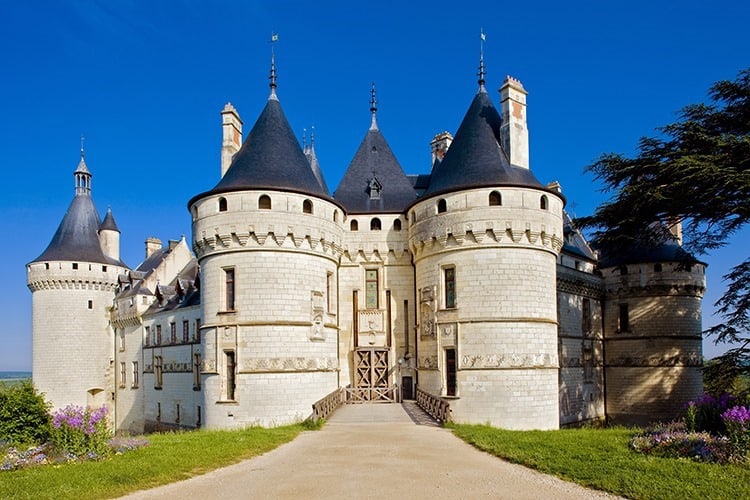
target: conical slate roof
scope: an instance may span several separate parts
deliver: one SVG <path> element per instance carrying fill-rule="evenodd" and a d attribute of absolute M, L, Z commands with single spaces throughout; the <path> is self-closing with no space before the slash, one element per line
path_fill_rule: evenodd
<path fill-rule="evenodd" d="M 194 196 L 189 204 L 200 198 L 210 195 L 234 191 L 267 189 L 289 191 L 308 194 L 330 199 L 330 194 L 319 183 L 294 134 L 276 97 L 273 93 L 265 107 L 222 179 L 211 191 Z"/>
<path fill-rule="evenodd" d="M 109 230 L 113 231 L 120 232 L 118 227 L 112 214 L 111 208 L 108 208 L 106 215 L 99 228 L 99 230 Z"/>
<path fill-rule="evenodd" d="M 310 145 L 304 149 L 304 153 L 309 163 L 314 175 L 320 186 L 324 192 L 329 193 L 329 190 L 325 181 L 319 162 L 315 153 L 314 146 Z"/>
<path fill-rule="evenodd" d="M 377 127 L 373 126 L 369 129 L 334 194 L 334 198 L 346 208 L 349 213 L 396 213 L 401 212 L 416 199 L 417 195 L 411 183 L 398 162 L 384 137 Z M 379 193 L 373 197 L 371 189 L 378 189 Z"/>
<path fill-rule="evenodd" d="M 434 167 L 425 197 L 452 190 L 501 185 L 543 188 L 541 184 L 528 169 L 512 166 L 500 144 L 500 132 L 502 120 L 487 93 L 482 89 L 475 96 L 443 160 Z"/>
<path fill-rule="evenodd" d="M 32 262 L 51 261 L 76 261 L 118 265 L 126 267 L 123 262 L 105 256 L 101 249 L 98 236 L 101 220 L 91 198 L 88 194 L 76 194 L 50 243 L 43 253 Z"/>

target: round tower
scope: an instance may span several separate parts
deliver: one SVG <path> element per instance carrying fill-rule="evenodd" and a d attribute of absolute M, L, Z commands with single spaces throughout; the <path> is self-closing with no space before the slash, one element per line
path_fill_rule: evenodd
<path fill-rule="evenodd" d="M 308 417 L 313 403 L 338 387 L 338 371 L 336 305 L 336 275 L 343 231 L 343 212 L 316 178 L 287 121 L 275 94 L 275 71 L 272 75 L 272 92 L 267 104 L 221 180 L 212 190 L 195 196 L 188 204 L 192 215 L 193 244 L 200 266 L 202 322 L 201 329 L 204 357 L 202 371 L 206 426 L 227 428 L 258 424 L 266 426 L 284 425 Z"/>
<path fill-rule="evenodd" d="M 109 240 L 109 250 L 103 250 L 99 237 L 102 222 L 91 198 L 91 174 L 86 165 L 82 150 L 80 163 L 75 171 L 75 196 L 49 245 L 39 257 L 27 265 L 27 284 L 32 293 L 32 316 L 33 380 L 36 386 L 56 408 L 68 405 L 93 406 L 111 405 L 113 386 L 113 335 L 109 322 L 109 312 L 118 282 L 118 275 L 127 271 L 126 265 L 119 260 L 119 241 Z M 110 211 L 106 232 L 111 232 L 116 225 Z"/>
<path fill-rule="evenodd" d="M 553 429 L 559 427 L 556 280 L 556 261 L 563 242 L 562 211 L 564 200 L 557 190 L 544 188 L 525 165 L 513 165 L 503 144 L 502 133 L 512 133 L 512 129 L 502 128 L 503 122 L 484 88 L 481 71 L 480 88 L 443 159 L 435 164 L 426 193 L 408 210 L 410 244 L 416 268 L 419 384 L 426 391 L 449 398 L 454 418 L 458 422 L 483 423 L 510 429 Z"/>
<path fill-rule="evenodd" d="M 701 304 L 705 289 L 705 266 L 687 254 L 675 240 L 653 248 L 642 247 L 630 249 L 627 254 L 604 258 L 599 266 L 605 285 L 604 322 L 606 401 L 606 412 L 612 423 L 643 425 L 655 420 L 663 421 L 680 416 L 687 402 L 700 396 L 702 392 L 702 337 Z"/>

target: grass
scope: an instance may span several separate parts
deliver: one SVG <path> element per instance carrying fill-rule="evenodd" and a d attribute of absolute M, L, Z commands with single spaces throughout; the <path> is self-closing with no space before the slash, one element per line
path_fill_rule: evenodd
<path fill-rule="evenodd" d="M 83 499 L 108 498 L 184 479 L 267 452 L 295 438 L 304 428 L 299 424 L 271 429 L 255 428 L 233 431 L 201 431 L 155 434 L 148 436 L 150 446 L 122 454 L 105 461 L 34 467 L 16 471 L 0 473 L 0 498 L 22 499 L 27 498 Z"/>
<path fill-rule="evenodd" d="M 636 431 L 624 428 L 602 429 L 575 429 L 552 431 L 508 431 L 481 425 L 452 424 L 451 428 L 457 436 L 481 450 L 510 461 L 592 488 L 635 499 L 685 499 L 692 498 L 709 499 L 750 498 L 750 467 L 746 465 L 721 465 L 695 462 L 690 460 L 650 457 L 629 449 L 629 440 Z"/>

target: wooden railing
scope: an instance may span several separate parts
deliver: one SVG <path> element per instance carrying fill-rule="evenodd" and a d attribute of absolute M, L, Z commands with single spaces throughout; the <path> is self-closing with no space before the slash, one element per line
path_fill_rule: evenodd
<path fill-rule="evenodd" d="M 361 388 L 349 386 L 343 389 L 345 393 L 345 403 L 350 404 L 380 402 L 390 402 L 397 403 L 401 402 L 401 395 L 400 386 L 396 385 L 383 387 Z"/>
<path fill-rule="evenodd" d="M 323 398 L 312 404 L 313 413 L 309 419 L 315 421 L 326 418 L 336 410 L 345 400 L 344 388 L 338 388 Z"/>
<path fill-rule="evenodd" d="M 439 422 L 442 423 L 450 422 L 452 420 L 451 413 L 450 404 L 441 398 L 433 395 L 417 387 L 416 392 L 416 397 L 417 405 L 432 417 Z"/>

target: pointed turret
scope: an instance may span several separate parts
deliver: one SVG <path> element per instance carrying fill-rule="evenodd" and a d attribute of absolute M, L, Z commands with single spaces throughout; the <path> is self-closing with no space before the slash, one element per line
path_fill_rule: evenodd
<path fill-rule="evenodd" d="M 329 190 L 326 183 L 318 160 L 315 152 L 314 141 L 315 143 L 314 127 L 312 127 L 311 140 L 310 145 L 306 144 L 304 136 L 303 139 L 303 151 L 309 163 L 315 177 L 323 190 L 328 194 Z"/>
<path fill-rule="evenodd" d="M 119 248 L 117 257 L 108 256 L 103 252 L 99 237 L 99 230 L 102 222 L 91 197 L 91 174 L 86 164 L 84 153 L 82 148 L 80 161 L 74 173 L 75 181 L 75 196 L 46 250 L 32 262 L 51 261 L 76 261 L 118 265 L 125 266 L 119 259 Z"/>
<path fill-rule="evenodd" d="M 112 210 L 109 206 L 104 219 L 99 228 L 99 240 L 103 253 L 110 258 L 119 261 L 120 257 L 120 231 L 112 214 Z"/>
<path fill-rule="evenodd" d="M 334 197 L 339 202 L 351 213 L 397 213 L 402 211 L 417 198 L 416 192 L 377 126 L 375 91 L 373 85 L 370 111 L 372 112 L 371 125 L 343 177 Z"/>

